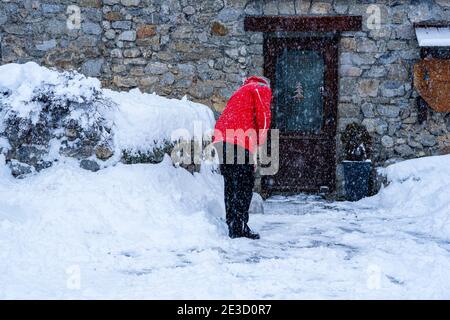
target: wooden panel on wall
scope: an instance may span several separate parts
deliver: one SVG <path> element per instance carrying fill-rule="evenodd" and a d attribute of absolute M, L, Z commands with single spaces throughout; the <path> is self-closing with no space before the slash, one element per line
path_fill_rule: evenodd
<path fill-rule="evenodd" d="M 415 87 L 421 96 L 428 104 L 432 109 L 438 112 L 450 112 L 450 60 L 438 59 L 429 59 L 427 60 L 423 60 L 417 63 L 414 67 L 414 83 Z"/>

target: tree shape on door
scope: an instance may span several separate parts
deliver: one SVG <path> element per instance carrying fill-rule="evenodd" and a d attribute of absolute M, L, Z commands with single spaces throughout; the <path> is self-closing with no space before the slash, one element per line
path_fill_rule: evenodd
<path fill-rule="evenodd" d="M 296 88 L 294 92 L 294 96 L 292 97 L 298 101 L 302 101 L 304 98 L 304 91 L 303 86 L 299 81 L 296 85 Z"/>

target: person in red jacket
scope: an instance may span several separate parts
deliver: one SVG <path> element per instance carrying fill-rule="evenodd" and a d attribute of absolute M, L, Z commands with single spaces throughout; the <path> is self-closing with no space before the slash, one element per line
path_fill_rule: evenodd
<path fill-rule="evenodd" d="M 249 216 L 248 212 L 252 197 L 255 178 L 254 179 L 255 162 L 258 147 L 266 142 L 268 131 L 270 127 L 271 115 L 270 107 L 272 92 L 267 81 L 259 77 L 253 76 L 245 80 L 244 84 L 232 95 L 225 108 L 216 123 L 213 142 L 219 156 L 221 174 L 224 178 L 224 193 L 226 212 L 226 220 L 231 238 L 245 237 L 253 239 L 259 239 L 259 235 L 251 230 L 248 225 Z"/>

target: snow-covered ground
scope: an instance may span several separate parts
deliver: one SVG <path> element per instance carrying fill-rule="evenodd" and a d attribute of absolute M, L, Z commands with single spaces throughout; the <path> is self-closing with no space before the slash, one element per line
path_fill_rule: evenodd
<path fill-rule="evenodd" d="M 221 177 L 206 170 L 193 176 L 181 168 L 174 168 L 168 161 L 155 165 L 119 165 L 94 173 L 83 170 L 67 161 L 24 180 L 13 179 L 0 160 L 0 298 L 281 298 L 450 298 L 450 196 L 450 155 L 412 160 L 396 164 L 385 170 L 391 183 L 376 196 L 355 203 L 341 202 L 327 202 L 312 196 L 273 197 L 265 202 L 265 214 L 252 214 L 250 225 L 261 233 L 262 240 L 228 239 L 223 219 Z"/>

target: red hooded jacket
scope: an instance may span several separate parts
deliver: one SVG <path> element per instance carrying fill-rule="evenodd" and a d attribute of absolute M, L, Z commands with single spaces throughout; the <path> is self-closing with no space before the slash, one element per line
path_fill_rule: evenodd
<path fill-rule="evenodd" d="M 272 91 L 265 80 L 255 76 L 253 76 L 245 80 L 244 84 L 232 95 L 225 108 L 216 123 L 215 127 L 213 143 L 221 142 L 223 141 L 228 143 L 237 144 L 254 153 L 259 145 L 265 144 L 269 127 L 270 129 L 271 114 L 270 107 L 272 95 Z"/>

